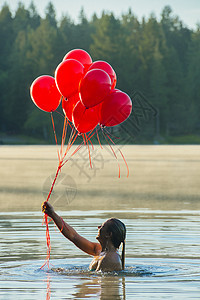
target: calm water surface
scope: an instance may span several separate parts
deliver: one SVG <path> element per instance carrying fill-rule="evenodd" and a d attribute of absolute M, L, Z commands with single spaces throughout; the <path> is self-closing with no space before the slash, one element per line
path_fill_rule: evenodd
<path fill-rule="evenodd" d="M 28 212 L 0 213 L 0 299 L 19 299 L 24 300 L 37 299 L 200 299 L 200 210 L 167 211 L 144 209 L 134 209 L 121 211 L 74 211 L 60 212 L 64 219 L 88 239 L 95 241 L 98 226 L 109 217 L 114 216 L 121 219 L 127 225 L 126 256 L 126 270 L 118 273 L 97 273 L 87 270 L 92 257 L 85 254 L 66 239 L 60 233 L 52 224 L 50 228 L 52 250 L 51 255 L 51 269 L 40 269 L 46 256 L 45 226 L 42 226 L 42 214 L 38 212 Z"/>

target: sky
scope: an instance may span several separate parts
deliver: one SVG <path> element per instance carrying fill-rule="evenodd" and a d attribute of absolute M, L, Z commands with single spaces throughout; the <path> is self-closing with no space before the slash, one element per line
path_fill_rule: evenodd
<path fill-rule="evenodd" d="M 137 16 L 140 21 L 143 16 L 147 18 L 153 11 L 159 20 L 161 12 L 166 5 L 170 5 L 172 9 L 174 15 L 178 15 L 185 25 L 191 29 L 195 29 L 197 23 L 200 23 L 200 0 L 98 0 L 100 1 L 94 0 L 51 0 L 55 8 L 56 12 L 57 20 L 59 20 L 63 14 L 68 14 L 74 21 L 78 21 L 78 16 L 82 6 L 88 19 L 95 13 L 100 17 L 102 10 L 109 12 L 114 12 L 115 16 L 118 17 L 123 13 L 127 13 L 129 8 L 131 8 L 133 13 Z M 44 13 L 46 7 L 50 0 L 33 0 L 39 14 L 43 17 Z M 19 0 L 0 0 L 0 8 L 2 8 L 3 4 L 6 3 L 8 4 L 12 13 L 15 12 L 18 5 Z M 31 0 L 20 0 L 25 5 L 25 9 L 29 7 Z"/>

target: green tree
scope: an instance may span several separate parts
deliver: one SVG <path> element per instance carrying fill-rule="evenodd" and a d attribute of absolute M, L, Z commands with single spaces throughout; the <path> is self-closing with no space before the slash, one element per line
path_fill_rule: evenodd
<path fill-rule="evenodd" d="M 79 16 L 79 23 L 76 25 L 74 35 L 74 48 L 81 48 L 87 51 L 90 51 L 90 46 L 92 42 L 92 38 L 91 36 L 93 32 L 93 28 L 92 23 L 87 20 L 85 13 L 83 8 L 81 8 Z"/>
<path fill-rule="evenodd" d="M 154 49 L 153 57 L 151 65 L 150 85 L 150 89 L 151 101 L 154 106 L 157 110 L 158 111 L 157 124 L 157 130 L 156 134 L 158 135 L 162 134 L 166 132 L 166 123 L 169 113 L 169 107 L 167 93 L 167 77 L 165 68 L 163 62 L 163 56 L 160 51 L 159 46 L 159 40 Z"/>
<path fill-rule="evenodd" d="M 200 25 L 197 29 L 197 31 L 193 33 L 192 37 L 192 41 L 188 53 L 188 73 L 186 77 L 185 84 L 185 88 L 186 98 L 187 100 L 185 106 L 186 106 L 187 114 L 187 121 L 186 125 L 188 130 L 190 133 L 195 132 L 199 133 L 200 125 L 200 90 L 199 86 L 200 80 Z"/>
<path fill-rule="evenodd" d="M 30 17 L 30 21 L 29 23 L 31 28 L 36 29 L 40 24 L 41 17 L 39 15 L 37 11 L 33 1 L 30 4 L 29 9 Z"/>
<path fill-rule="evenodd" d="M 24 55 L 26 46 L 26 30 L 28 26 L 30 18 L 29 12 L 25 9 L 23 4 L 20 2 L 12 22 L 12 26 L 13 34 L 12 33 L 13 41 L 11 50 L 8 54 L 9 67 L 8 71 L 8 75 L 9 79 L 7 85 L 8 91 L 6 96 L 9 101 L 9 106 L 8 101 L 4 101 L 4 116 L 6 120 L 6 130 L 8 131 L 17 133 L 23 128 L 23 124 L 26 118 L 26 111 L 27 103 L 24 96 L 24 89 L 27 88 L 25 83 L 26 75 L 24 71 L 25 59 Z"/>
<path fill-rule="evenodd" d="M 9 73 L 10 67 L 10 63 L 9 59 L 13 43 L 13 38 L 14 34 L 13 29 L 13 20 L 8 6 L 6 5 L 5 4 L 0 12 L 0 39 L 1 43 L 0 52 L 0 131 L 2 130 L 6 130 L 6 124 L 7 122 L 5 114 L 8 104 L 8 96 L 10 85 Z"/>
<path fill-rule="evenodd" d="M 31 71 L 28 80 L 26 80 L 27 84 L 26 90 L 28 90 L 33 80 L 38 76 L 47 74 L 53 76 L 58 63 L 60 62 L 61 58 L 57 56 L 58 37 L 58 33 L 57 22 L 55 16 L 55 11 L 51 3 L 47 6 L 45 18 L 40 21 L 40 25 L 35 29 L 31 29 L 28 33 L 29 48 L 26 53 L 27 63 L 29 59 L 29 71 Z M 30 99 L 30 95 L 26 95 L 26 100 L 28 104 L 27 111 L 27 117 L 24 123 L 24 129 L 30 131 L 30 124 L 34 125 L 33 126 L 33 132 L 40 134 L 43 134 L 45 139 L 47 134 L 47 129 L 49 125 L 49 119 L 44 114 L 44 118 L 39 123 L 38 120 L 42 115 L 41 111 L 37 112 L 38 108 L 34 105 Z"/>
<path fill-rule="evenodd" d="M 66 15 L 62 17 L 59 28 L 58 35 L 58 48 L 59 50 L 58 57 L 63 58 L 66 53 L 71 50 L 75 48 L 75 37 L 74 39 L 75 31 L 75 27 L 76 27 L 74 23 L 68 15 Z"/>
<path fill-rule="evenodd" d="M 93 35 L 92 36 L 93 41 L 90 47 L 90 51 L 94 60 L 105 60 L 113 65 L 115 65 L 118 60 L 119 56 L 119 45 L 121 40 L 120 39 L 120 30 L 121 24 L 120 26 L 120 21 L 114 17 L 113 13 L 109 14 L 102 13 L 102 14 L 101 18 L 95 21 L 95 31 Z"/>
<path fill-rule="evenodd" d="M 49 25 L 55 28 L 57 27 L 57 25 L 56 14 L 55 9 L 52 3 L 53 2 L 49 2 L 45 10 L 45 15 L 46 15 L 45 19 L 46 19 Z"/>
<path fill-rule="evenodd" d="M 18 3 L 18 7 L 17 9 L 13 20 L 13 24 L 15 35 L 17 36 L 18 33 L 22 30 L 27 30 L 25 29 L 29 26 L 30 20 L 30 14 L 28 10 L 26 9 L 25 8 L 23 3 L 21 2 Z"/>
<path fill-rule="evenodd" d="M 167 6 L 163 9 L 161 23 L 165 35 L 166 41 L 167 49 L 164 50 L 164 64 L 166 72 L 167 78 L 167 83 L 166 85 L 167 89 L 166 93 L 169 113 L 166 122 L 167 134 L 183 134 L 185 130 L 185 120 L 188 116 L 185 107 L 186 96 L 184 92 L 185 88 L 184 84 L 185 82 L 186 69 L 185 64 L 185 57 L 188 50 L 189 38 L 188 34 L 188 41 L 184 42 L 185 43 L 179 42 L 184 39 L 182 23 L 177 16 L 172 16 L 172 12 L 171 7 Z"/>
<path fill-rule="evenodd" d="M 141 82 L 141 76 L 142 62 L 139 56 L 139 49 L 141 41 L 141 25 L 130 9 L 127 14 L 122 15 L 121 24 L 121 44 L 118 44 L 118 48 L 120 59 L 114 64 L 117 64 L 117 73 L 119 80 L 120 86 L 128 93 L 132 94 L 136 90 L 140 90 L 143 86 Z"/>
<path fill-rule="evenodd" d="M 169 47 L 173 46 L 173 47 L 176 51 L 181 62 L 183 69 L 183 71 L 186 71 L 187 62 L 187 58 L 188 48 L 191 42 L 191 30 L 184 26 L 182 22 L 179 18 L 178 16 L 173 16 L 172 14 L 172 10 L 170 6 L 165 6 L 162 12 L 161 17 L 161 24 L 163 28 L 163 30 L 165 34 L 166 40 Z"/>

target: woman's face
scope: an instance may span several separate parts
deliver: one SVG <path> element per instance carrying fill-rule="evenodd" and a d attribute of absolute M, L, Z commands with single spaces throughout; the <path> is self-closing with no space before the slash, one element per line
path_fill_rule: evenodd
<path fill-rule="evenodd" d="M 107 230 L 108 226 L 107 221 L 102 224 L 103 225 L 98 226 L 98 233 L 96 237 L 97 240 L 102 241 L 105 239 L 106 239 L 106 235 L 108 232 Z"/>

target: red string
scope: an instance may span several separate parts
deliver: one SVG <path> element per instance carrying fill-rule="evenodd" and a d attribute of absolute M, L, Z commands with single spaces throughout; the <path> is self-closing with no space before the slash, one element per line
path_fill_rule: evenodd
<path fill-rule="evenodd" d="M 109 142 L 106 137 L 106 136 L 110 137 L 105 133 L 105 135 L 102 129 L 102 132 L 111 149 L 117 161 L 119 170 L 119 175 L 118 176 L 120 179 L 120 164 L 119 164 L 117 156 L 113 148 Z"/>
<path fill-rule="evenodd" d="M 78 145 L 78 146 L 71 155 L 68 159 L 63 162 L 62 167 L 69 161 L 72 156 L 78 152 L 83 145 L 82 144 Z"/>
<path fill-rule="evenodd" d="M 85 133 L 87 141 L 89 141 L 92 147 L 92 150 L 94 150 L 94 146 L 91 140 L 91 137 L 89 140 L 87 134 Z"/>
<path fill-rule="evenodd" d="M 53 128 L 54 136 L 56 144 L 57 147 L 58 145 L 57 138 L 56 134 L 55 125 L 53 117 L 53 113 L 51 111 L 51 119 Z M 57 150 L 59 162 L 60 162 L 60 157 L 59 150 Z"/>
<path fill-rule="evenodd" d="M 60 155 L 62 159 L 62 155 L 65 141 L 67 129 L 66 122 L 66 115 L 64 119 L 63 130 L 61 144 Z"/>
<path fill-rule="evenodd" d="M 68 163 L 68 161 L 72 156 L 78 152 L 83 145 L 83 144 L 86 145 L 86 141 L 85 140 L 84 135 L 82 135 L 83 139 L 82 143 L 78 145 L 78 146 L 71 155 L 68 159 L 63 162 L 62 167 L 67 161 Z M 89 141 L 94 135 L 95 133 L 95 130 L 92 134 L 92 130 L 87 137 Z M 74 143 L 78 135 L 78 132 L 77 135 L 76 135 L 72 144 Z"/>
<path fill-rule="evenodd" d="M 44 263 L 41 267 L 41 270 L 46 264 L 49 270 L 49 266 L 50 254 L 51 250 L 50 237 L 49 230 L 48 221 L 48 217 L 46 213 L 45 216 L 43 217 L 45 217 L 46 233 L 46 237 L 47 251 L 47 255 Z"/>
<path fill-rule="evenodd" d="M 70 137 L 68 143 L 65 153 L 62 159 L 63 161 L 69 151 L 71 147 L 75 141 L 78 135 L 78 133 L 75 135 L 76 131 L 74 128 L 73 126 L 73 129 L 72 129 Z M 75 136 L 75 138 L 73 137 Z M 74 141 L 73 139 L 74 138 Z"/>
<path fill-rule="evenodd" d="M 51 188 L 47 197 L 47 200 L 45 201 L 48 201 L 50 197 L 52 192 L 57 178 L 60 170 L 61 170 L 62 164 L 61 166 L 62 161 L 61 161 L 58 166 L 54 180 L 52 184 Z"/>
<path fill-rule="evenodd" d="M 76 132 L 75 129 L 70 139 L 68 144 L 67 149 L 63 157 L 62 158 L 63 149 L 65 141 L 67 130 L 68 121 L 67 123 L 65 117 L 64 121 L 62 139 L 61 145 L 60 156 L 58 151 L 59 164 L 56 172 L 55 177 L 53 181 L 46 201 L 48 201 L 50 197 L 57 179 L 59 172 L 60 172 L 63 165 L 63 162 L 64 158 L 67 154 L 67 153 L 75 141 L 78 135 L 78 133 L 75 135 Z M 50 236 L 48 223 L 48 218 L 47 214 L 45 214 L 43 220 L 46 226 L 46 234 L 47 254 L 46 259 L 45 261 L 41 268 L 42 268 L 47 265 L 48 269 L 49 269 L 50 254 L 51 250 Z M 56 144 L 57 144 L 57 140 L 54 122 L 52 112 L 51 114 L 53 127 Z"/>
<path fill-rule="evenodd" d="M 46 300 L 50 300 L 51 293 L 50 284 L 49 275 L 48 273 L 47 282 L 47 287 Z"/>
<path fill-rule="evenodd" d="M 90 164 L 91 169 L 92 168 L 92 164 L 91 159 L 90 149 L 87 137 L 86 133 L 85 136 L 85 137 L 88 149 L 89 158 Z"/>
<path fill-rule="evenodd" d="M 48 223 L 48 217 L 46 213 L 45 212 L 44 218 L 45 219 L 43 219 L 46 226 L 46 235 L 47 251 L 47 255 L 45 263 L 43 264 L 41 268 L 43 268 L 46 264 L 48 267 L 49 270 L 49 264 L 51 248 L 50 237 L 49 228 L 48 224 L 51 220 Z M 46 201 L 48 201 L 50 197 L 52 192 L 57 178 L 60 170 L 61 170 L 61 163 L 62 163 L 60 160 L 55 177 L 50 190 Z"/>
<path fill-rule="evenodd" d="M 127 169 L 127 177 L 129 177 L 129 168 L 125 158 L 121 150 L 118 148 L 118 150 L 120 153 L 126 165 Z M 106 135 L 115 146 L 115 144 L 113 140 L 112 140 L 110 136 L 106 133 L 105 132 Z"/>
<path fill-rule="evenodd" d="M 84 145 L 88 147 L 88 152 L 89 156 L 90 166 L 92 169 L 92 166 L 90 152 L 89 146 L 86 134 L 81 135 L 83 136 Z"/>
<path fill-rule="evenodd" d="M 126 165 L 127 169 L 127 177 L 129 177 L 129 168 L 125 158 L 123 154 L 120 149 L 118 149 Z"/>
<path fill-rule="evenodd" d="M 100 139 L 98 134 L 98 130 L 96 129 L 97 138 L 100 146 L 101 148 L 102 150 L 103 148 L 101 144 Z"/>

